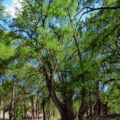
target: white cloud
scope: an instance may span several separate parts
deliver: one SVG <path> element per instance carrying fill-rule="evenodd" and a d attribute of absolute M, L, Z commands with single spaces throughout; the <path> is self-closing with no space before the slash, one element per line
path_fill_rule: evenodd
<path fill-rule="evenodd" d="M 6 8 L 6 13 L 7 11 L 9 15 L 10 14 L 13 18 L 17 17 L 17 15 L 18 11 L 22 9 L 22 4 L 20 4 L 24 1 L 22 0 L 12 0 L 12 4 Z"/>

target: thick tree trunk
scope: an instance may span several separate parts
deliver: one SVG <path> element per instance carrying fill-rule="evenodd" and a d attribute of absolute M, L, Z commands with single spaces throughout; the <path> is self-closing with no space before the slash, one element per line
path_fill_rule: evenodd
<path fill-rule="evenodd" d="M 108 110 L 109 111 L 107 103 L 103 103 L 102 106 L 102 110 L 103 114 L 108 114 Z"/>
<path fill-rule="evenodd" d="M 97 98 L 96 103 L 94 106 L 94 117 L 97 117 L 101 115 L 102 113 L 102 106 L 101 102 L 99 98 Z"/>
<path fill-rule="evenodd" d="M 75 118 L 74 114 L 73 109 L 71 98 L 66 100 L 66 102 L 61 102 L 56 95 L 54 87 L 54 73 L 52 70 L 50 77 L 47 73 L 47 69 L 45 67 L 44 71 L 45 70 L 44 72 L 46 77 L 46 83 L 49 91 L 50 97 L 51 97 L 53 102 L 56 106 L 60 114 L 62 120 L 74 120 Z M 66 99 L 65 97 L 64 99 Z"/>
<path fill-rule="evenodd" d="M 51 98 L 52 96 L 52 99 L 54 103 L 58 109 L 61 116 L 61 119 L 64 120 L 74 120 L 75 118 L 73 110 L 72 96 L 68 97 L 63 96 L 66 97 L 63 99 L 65 99 L 64 103 L 61 103 L 57 97 L 55 93 L 55 91 L 51 91 L 53 92 Z"/>
<path fill-rule="evenodd" d="M 103 115 L 102 114 L 102 105 L 100 99 L 101 98 L 98 98 L 97 103 L 98 107 L 97 108 L 97 116 Z"/>
<path fill-rule="evenodd" d="M 73 94 L 73 91 L 68 91 L 65 89 L 68 87 L 64 87 L 63 90 L 66 91 L 68 92 L 66 92 L 63 94 L 64 104 L 64 119 L 70 120 L 74 120 L 75 119 L 75 115 L 73 109 L 73 102 L 72 98 Z"/>

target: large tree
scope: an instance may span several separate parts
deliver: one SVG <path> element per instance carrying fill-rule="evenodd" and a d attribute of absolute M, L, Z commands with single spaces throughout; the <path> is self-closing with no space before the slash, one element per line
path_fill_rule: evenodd
<path fill-rule="evenodd" d="M 54 104 L 58 110 L 62 120 L 74 120 L 77 116 L 79 120 L 83 120 L 85 116 L 90 117 L 97 117 L 108 113 L 111 109 L 118 110 L 119 107 L 114 106 L 119 104 L 118 100 L 119 98 L 119 63 L 119 50 L 120 46 L 119 39 L 119 16 L 120 2 L 117 0 L 104 1 L 104 0 L 99 1 L 99 0 L 52 0 L 25 0 L 22 4 L 22 8 L 17 16 L 12 21 L 10 25 L 10 31 L 4 32 L 1 41 L 6 33 L 5 37 L 9 42 L 7 45 L 4 41 L 1 45 L 2 50 L 7 50 L 1 55 L 2 61 L 6 59 L 7 64 L 3 61 L 0 65 L 4 66 L 4 63 L 10 68 L 10 74 L 13 79 L 13 92 L 11 92 L 11 107 L 11 114 L 14 114 L 12 119 L 16 118 L 16 115 L 21 114 L 13 110 L 19 108 L 26 111 L 26 105 L 23 101 L 27 99 L 25 95 L 27 91 L 30 95 L 29 99 L 31 104 L 31 109 L 32 117 L 38 116 L 37 111 L 35 116 L 35 109 L 39 111 L 37 107 L 36 107 L 40 100 L 44 116 L 44 120 L 46 119 L 48 114 L 46 113 L 47 109 L 45 108 L 48 104 L 47 103 L 51 99 Z M 18 101 L 19 105 L 16 104 L 19 94 L 15 95 L 21 91 L 22 93 L 21 100 L 22 106 Z M 6 55 L 9 46 L 11 52 Z M 32 87 L 29 90 L 27 87 L 28 85 Z M 114 104 L 114 97 L 116 97 L 116 101 Z M 112 103 L 106 98 L 109 97 Z M 110 92 L 115 95 L 110 96 Z M 8 56 L 4 59 L 3 56 Z M 22 91 L 21 88 L 25 88 Z"/>

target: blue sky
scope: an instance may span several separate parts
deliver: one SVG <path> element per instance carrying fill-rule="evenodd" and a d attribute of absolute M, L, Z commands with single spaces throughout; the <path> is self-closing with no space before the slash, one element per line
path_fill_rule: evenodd
<path fill-rule="evenodd" d="M 6 8 L 6 10 L 14 19 L 16 16 L 16 11 L 17 13 L 16 8 L 18 8 L 20 10 L 22 7 L 20 2 L 23 2 L 25 0 L 3 0 L 4 2 L 3 3 Z M 100 3 L 96 3 L 95 6 L 96 7 L 100 7 Z M 86 18 L 85 15 L 84 18 Z M 87 15 L 88 15 L 88 14 L 87 13 Z M 82 17 L 82 19 L 83 19 L 83 18 Z"/>
<path fill-rule="evenodd" d="M 3 4 L 7 6 L 12 5 L 13 0 L 4 0 L 3 3 Z"/>
<path fill-rule="evenodd" d="M 3 4 L 6 8 L 5 9 L 12 17 L 16 17 L 16 13 L 15 15 L 16 11 L 16 8 L 21 9 L 22 7 L 20 2 L 24 1 L 22 0 L 4 0 L 3 3 Z"/>

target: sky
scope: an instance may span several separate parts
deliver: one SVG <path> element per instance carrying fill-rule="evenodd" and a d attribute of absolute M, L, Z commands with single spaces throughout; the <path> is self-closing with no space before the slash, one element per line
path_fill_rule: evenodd
<path fill-rule="evenodd" d="M 16 10 L 17 12 L 16 8 L 21 9 L 22 7 L 21 3 L 20 2 L 24 1 L 22 0 L 4 0 L 3 5 L 5 6 L 5 10 L 14 18 L 16 17 Z"/>
<path fill-rule="evenodd" d="M 25 1 L 23 0 L 2 0 L 4 1 L 3 4 L 6 8 L 5 9 L 12 17 L 13 18 L 17 17 L 16 12 L 17 12 L 16 8 L 18 8 L 20 10 L 22 7 L 21 2 Z M 99 3 L 95 4 L 95 7 L 99 7 L 100 3 L 98 4 Z"/>

